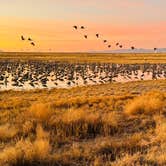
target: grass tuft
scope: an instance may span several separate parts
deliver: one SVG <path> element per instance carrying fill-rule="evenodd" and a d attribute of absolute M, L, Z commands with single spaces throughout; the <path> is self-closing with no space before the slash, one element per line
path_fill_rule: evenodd
<path fill-rule="evenodd" d="M 158 113 L 159 115 L 164 108 L 165 102 L 165 98 L 164 93 L 160 92 L 152 91 L 154 92 L 149 92 L 140 96 L 137 97 L 132 100 L 128 103 L 126 104 L 125 109 L 125 113 L 128 115 L 132 115 L 143 114 L 150 115 Z"/>

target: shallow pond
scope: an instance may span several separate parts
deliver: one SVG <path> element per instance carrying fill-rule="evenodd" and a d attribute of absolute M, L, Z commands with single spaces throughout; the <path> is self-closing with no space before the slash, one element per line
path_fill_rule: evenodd
<path fill-rule="evenodd" d="M 68 88 L 78 86 L 82 86 L 100 84 L 104 84 L 114 82 L 124 82 L 144 80 L 166 79 L 166 64 L 123 64 L 89 63 L 81 64 L 77 63 L 73 64 L 67 63 L 49 62 L 37 61 L 29 61 L 25 62 L 17 61 L 0 61 L 0 90 L 11 90 L 9 89 L 18 90 L 26 90 L 38 88 L 40 89 L 45 88 Z"/>

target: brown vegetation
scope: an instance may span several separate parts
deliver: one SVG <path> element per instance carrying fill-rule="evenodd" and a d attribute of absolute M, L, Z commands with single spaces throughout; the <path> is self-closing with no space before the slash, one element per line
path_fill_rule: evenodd
<path fill-rule="evenodd" d="M 151 115 L 149 114 L 160 113 L 162 111 L 165 100 L 165 98 L 164 94 L 163 94 L 159 92 L 154 92 L 156 91 L 148 93 L 147 93 L 143 95 L 137 97 L 126 105 L 125 112 L 128 114 L 147 114 Z"/>
<path fill-rule="evenodd" d="M 71 89 L 47 90 L 25 91 L 16 92 L 12 91 L 4 92 L 0 92 L 0 165 L 6 165 L 10 166 L 21 165 L 60 165 L 64 166 L 69 165 L 109 166 L 136 165 L 166 165 L 166 152 L 165 148 L 166 144 L 166 92 L 166 82 L 164 81 L 145 81 L 132 83 L 122 84 L 115 83 L 106 85 L 91 86 Z"/>
<path fill-rule="evenodd" d="M 20 52 L 15 53 L 9 52 L 3 52 L 1 53 L 0 54 L 0 60 L 18 60 L 18 56 L 19 58 L 19 60 L 44 60 L 49 61 L 66 62 L 70 62 L 81 63 L 86 62 L 105 63 L 119 63 L 123 64 L 123 63 L 127 64 L 142 63 L 165 63 L 166 61 L 166 57 L 165 53 L 137 53 L 111 53 L 65 53 L 36 53 L 26 53 Z"/>

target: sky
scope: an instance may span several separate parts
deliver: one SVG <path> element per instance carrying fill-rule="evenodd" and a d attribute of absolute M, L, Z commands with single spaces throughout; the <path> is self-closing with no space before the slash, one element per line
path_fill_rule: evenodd
<path fill-rule="evenodd" d="M 108 50 L 107 44 L 102 43 L 104 39 L 108 40 L 112 47 L 111 49 L 117 49 L 114 43 L 119 42 L 126 48 L 133 46 L 137 48 L 166 48 L 166 0 L 0 0 L 0 50 L 7 51 L 45 51 L 68 52 L 95 51 Z M 20 35 L 24 35 L 26 38 L 30 37 L 35 41 L 36 45 L 35 47 L 31 46 L 29 42 L 20 40 Z M 71 27 L 74 25 L 82 26 L 83 25 L 87 28 L 84 30 L 75 30 Z M 95 35 L 97 33 L 101 34 L 101 39 L 96 39 Z M 88 40 L 84 39 L 84 34 L 88 34 Z"/>

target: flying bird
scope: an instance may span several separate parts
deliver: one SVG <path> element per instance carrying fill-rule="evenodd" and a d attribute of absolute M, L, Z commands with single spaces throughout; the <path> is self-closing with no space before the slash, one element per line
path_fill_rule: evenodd
<path fill-rule="evenodd" d="M 130 48 L 133 50 L 136 48 L 133 46 Z"/>
<path fill-rule="evenodd" d="M 99 38 L 99 34 L 96 34 L 96 37 Z"/>
<path fill-rule="evenodd" d="M 30 43 L 32 44 L 30 45 L 35 46 L 35 43 L 33 42 Z"/>
<path fill-rule="evenodd" d="M 116 46 L 120 45 L 118 44 L 120 43 L 116 43 Z"/>
<path fill-rule="evenodd" d="M 106 40 L 102 41 L 105 43 L 108 41 Z"/>
<path fill-rule="evenodd" d="M 118 47 L 123 48 L 123 46 L 121 45 Z"/>
<path fill-rule="evenodd" d="M 111 45 L 108 45 L 108 48 L 111 48 Z"/>
<path fill-rule="evenodd" d="M 25 40 L 24 36 L 21 36 L 21 40 L 24 41 Z"/>
<path fill-rule="evenodd" d="M 158 48 L 154 48 L 154 51 L 158 50 L 156 49 Z"/>
<path fill-rule="evenodd" d="M 83 26 L 81 26 L 81 29 L 85 29 L 85 27 Z"/>
<path fill-rule="evenodd" d="M 73 28 L 77 30 L 79 28 L 77 26 L 73 26 Z"/>
<path fill-rule="evenodd" d="M 86 35 L 84 35 L 84 38 L 87 39 L 89 37 Z"/>
<path fill-rule="evenodd" d="M 32 39 L 30 38 L 28 38 L 28 41 L 32 41 Z"/>

